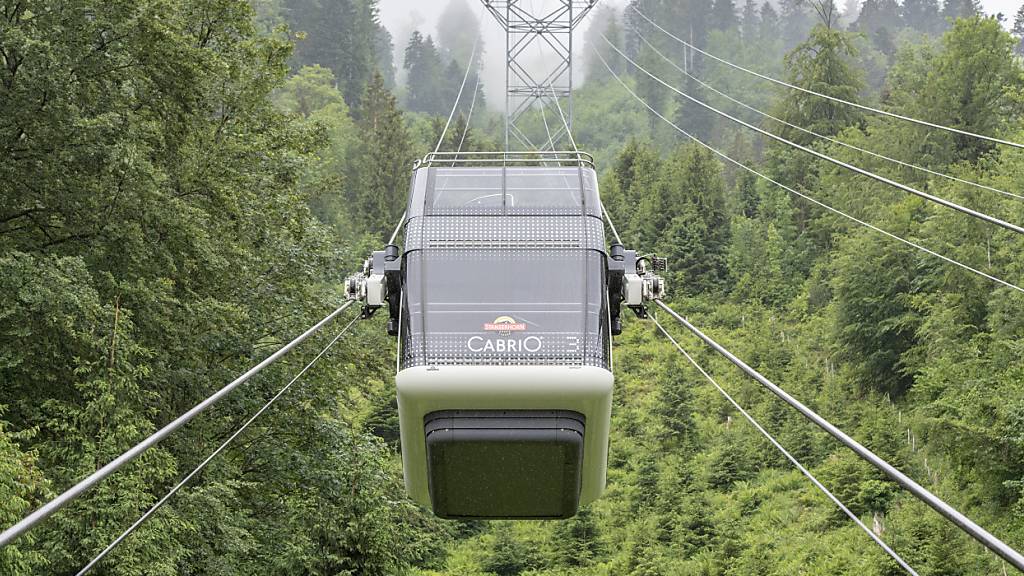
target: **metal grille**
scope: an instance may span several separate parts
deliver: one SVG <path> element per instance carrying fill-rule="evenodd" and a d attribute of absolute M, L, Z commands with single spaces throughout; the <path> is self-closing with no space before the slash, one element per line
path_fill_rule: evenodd
<path fill-rule="evenodd" d="M 407 251 L 425 249 L 461 248 L 556 249 L 585 249 L 604 250 L 604 234 L 603 223 L 595 217 L 563 216 L 460 216 L 446 217 L 413 218 L 408 225 L 405 246 Z"/>

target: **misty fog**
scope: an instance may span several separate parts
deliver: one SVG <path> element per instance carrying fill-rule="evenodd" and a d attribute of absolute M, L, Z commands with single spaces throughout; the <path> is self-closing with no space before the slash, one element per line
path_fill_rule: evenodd
<path fill-rule="evenodd" d="M 449 45 L 457 42 L 462 47 L 455 56 L 460 60 L 466 59 L 472 44 L 472 30 L 477 27 L 467 23 L 478 21 L 482 33 L 484 70 L 482 75 L 489 108 L 502 109 L 504 100 L 505 74 L 504 59 L 505 33 L 489 12 L 483 9 L 481 0 L 379 0 L 381 21 L 392 35 L 395 51 L 395 63 L 400 81 L 404 76 L 401 68 L 403 51 L 412 32 L 418 29 L 424 36 L 429 35 L 444 45 L 446 39 Z M 593 19 L 593 12 L 577 30 L 574 39 L 574 79 L 577 85 L 583 81 L 582 68 L 584 48 L 583 39 Z M 980 0 L 986 14 L 1002 13 L 1010 19 L 1019 7 L 1019 0 Z M 545 58 L 550 58 L 553 52 L 548 48 L 537 43 L 526 52 L 534 55 L 526 65 L 530 68 L 545 67 Z M 560 4 L 560 0 L 520 0 L 527 9 L 539 13 L 545 8 L 549 11 Z M 629 0 L 601 0 L 598 6 L 610 6 L 620 11 Z M 453 15 L 458 15 L 460 22 L 446 30 L 442 23 L 442 15 L 447 15 L 449 20 L 454 20 Z M 845 10 L 861 0 L 836 1 Z M 450 36 L 457 34 L 460 29 L 468 32 L 460 43 Z"/>

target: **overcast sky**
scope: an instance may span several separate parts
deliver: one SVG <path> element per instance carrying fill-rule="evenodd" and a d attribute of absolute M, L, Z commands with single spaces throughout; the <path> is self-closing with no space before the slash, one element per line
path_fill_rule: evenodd
<path fill-rule="evenodd" d="M 481 18 L 486 52 L 484 56 L 485 70 L 483 77 L 491 107 L 500 107 L 503 100 L 504 80 L 503 52 L 504 48 L 504 32 L 489 13 L 481 10 L 482 0 L 380 0 L 381 19 L 394 38 L 397 51 L 403 49 L 411 30 L 417 29 L 425 34 L 436 35 L 437 18 L 450 2 L 462 2 L 470 10 Z M 1013 16 L 1024 0 L 980 0 L 983 8 L 987 14 L 1003 13 L 1007 18 L 1006 26 L 1012 24 Z M 520 0 L 529 9 L 532 5 L 538 13 L 544 7 L 551 8 L 560 5 L 560 0 Z M 580 70 L 579 65 L 583 34 L 589 24 L 589 18 L 576 33 L 576 64 L 573 69 Z M 622 8 L 628 0 L 602 0 L 601 4 Z M 544 59 L 545 53 L 538 49 L 533 57 L 538 60 Z M 845 1 L 837 1 L 841 7 Z M 736 0 L 737 5 L 742 0 Z"/>

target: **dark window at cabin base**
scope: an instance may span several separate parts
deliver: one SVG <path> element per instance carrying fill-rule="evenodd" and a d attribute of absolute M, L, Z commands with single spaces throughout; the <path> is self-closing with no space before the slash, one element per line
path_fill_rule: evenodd
<path fill-rule="evenodd" d="M 578 510 L 583 456 L 584 416 L 572 411 L 540 411 L 510 410 L 477 411 L 464 410 L 435 412 L 424 418 L 430 493 L 435 514 L 443 518 L 504 519 L 551 519 L 572 517 Z"/>

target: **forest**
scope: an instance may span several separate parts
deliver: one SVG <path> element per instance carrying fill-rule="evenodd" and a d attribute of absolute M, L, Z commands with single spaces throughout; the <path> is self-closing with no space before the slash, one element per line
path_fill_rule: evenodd
<path fill-rule="evenodd" d="M 413 161 L 434 149 L 502 150 L 504 105 L 487 98 L 481 71 L 501 56 L 502 47 L 473 48 L 485 23 L 475 2 L 451 0 L 436 29 L 387 30 L 376 0 L 0 0 L 0 529 L 6 528 L 184 412 L 336 308 L 345 299 L 343 279 L 385 241 L 404 209 Z M 910 123 L 768 83 L 680 45 L 651 21 L 710 54 L 808 90 L 971 132 L 1024 142 L 1024 14 L 985 14 L 977 0 L 744 0 L 632 0 L 597 5 L 579 39 L 581 80 L 574 94 L 574 140 L 597 159 L 602 200 L 627 245 L 668 258 L 669 305 L 793 395 L 1018 550 L 1024 549 L 1024 292 L 1024 237 L 869 179 L 757 134 L 707 110 L 643 73 L 630 59 L 682 92 L 793 142 L 1008 222 L 1024 224 L 1024 151 Z M 410 500 L 403 487 L 394 381 L 395 347 L 380 317 L 357 323 L 280 401 L 91 572 L 110 575 L 711 576 L 818 574 L 893 575 L 905 573 L 738 413 L 650 322 L 625 316 L 625 330 L 615 341 L 615 385 L 606 495 L 567 521 L 443 521 Z M 0 575 L 75 574 L 233 432 L 339 332 L 337 322 L 0 552 Z M 1016 571 L 661 315 L 672 335 L 734 398 L 922 576 L 1005 575 Z M 994 282 L 810 202 L 807 197 L 1012 285 Z M 444 125 L 464 77 L 472 98 L 460 98 L 449 131 Z M 767 177 L 722 160 L 680 129 Z"/>

